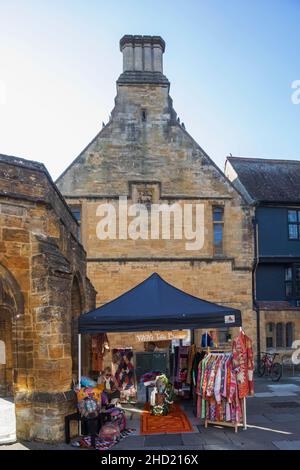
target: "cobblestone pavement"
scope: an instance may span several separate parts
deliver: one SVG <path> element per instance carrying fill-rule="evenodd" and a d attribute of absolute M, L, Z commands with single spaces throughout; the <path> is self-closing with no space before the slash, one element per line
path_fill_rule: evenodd
<path fill-rule="evenodd" d="M 160 434 L 148 436 L 139 436 L 139 410 L 134 414 L 132 420 L 128 419 L 128 426 L 137 429 L 136 434 L 128 437 L 113 448 L 117 451 L 142 449 L 147 450 L 203 450 L 207 449 L 214 450 L 242 450 L 271 450 L 300 449 L 300 375 L 298 371 L 295 376 L 284 378 L 278 383 L 273 383 L 270 379 L 262 378 L 256 378 L 255 385 L 255 397 L 247 399 L 247 412 L 248 430 L 240 429 L 236 435 L 233 429 L 214 426 L 205 429 L 202 423 L 193 415 L 191 405 L 186 403 L 183 406 L 193 426 L 193 432 L 176 434 Z M 51 449 L 67 450 L 71 449 L 78 450 L 70 445 L 62 444 L 54 446 L 31 442 L 24 442 L 0 446 L 0 450 Z"/>

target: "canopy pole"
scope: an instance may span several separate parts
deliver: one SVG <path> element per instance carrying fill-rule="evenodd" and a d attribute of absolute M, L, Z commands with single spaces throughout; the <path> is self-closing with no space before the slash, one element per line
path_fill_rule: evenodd
<path fill-rule="evenodd" d="M 242 408 L 243 414 L 242 412 L 243 418 L 243 429 L 246 430 L 247 430 L 247 419 L 246 402 L 246 397 L 244 397 L 243 400 L 243 404 Z"/>
<path fill-rule="evenodd" d="M 80 390 L 81 386 L 81 335 L 79 332 L 78 337 L 78 387 Z M 81 427 L 81 420 L 80 418 L 78 425 L 78 431 L 80 437 L 82 432 Z"/>
<path fill-rule="evenodd" d="M 78 383 L 79 389 L 81 386 L 81 334 L 78 334 Z"/>

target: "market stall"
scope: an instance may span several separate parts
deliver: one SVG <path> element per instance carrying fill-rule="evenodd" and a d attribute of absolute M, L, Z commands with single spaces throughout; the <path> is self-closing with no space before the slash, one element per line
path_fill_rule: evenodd
<path fill-rule="evenodd" d="M 79 355 L 78 366 L 78 372 L 79 384 L 81 380 L 81 334 L 107 334 L 111 332 L 133 332 L 131 333 L 150 331 L 153 337 L 155 331 L 163 332 L 190 329 L 202 329 L 209 330 L 227 327 L 241 327 L 242 323 L 240 310 L 212 303 L 193 296 L 173 286 L 161 278 L 158 274 L 154 273 L 137 286 L 108 303 L 90 312 L 80 315 L 79 320 L 78 351 Z M 245 400 L 241 409 L 244 427 L 246 427 L 246 409 Z M 210 421 L 206 419 L 206 425 Z"/>
<path fill-rule="evenodd" d="M 161 278 L 158 274 L 154 273 L 140 284 L 108 303 L 90 312 L 79 316 L 79 333 L 90 334 L 97 332 L 120 332 L 125 331 L 130 332 L 150 330 L 194 329 L 201 328 L 209 329 L 227 326 L 233 327 L 242 325 L 241 314 L 239 310 L 223 306 L 206 301 L 189 294 L 173 286 Z"/>

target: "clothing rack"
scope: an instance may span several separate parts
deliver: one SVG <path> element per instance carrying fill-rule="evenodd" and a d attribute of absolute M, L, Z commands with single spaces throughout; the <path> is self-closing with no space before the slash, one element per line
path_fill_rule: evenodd
<path fill-rule="evenodd" d="M 197 347 L 197 351 L 205 351 L 209 353 L 225 353 L 232 352 L 232 350 L 231 348 L 225 349 L 227 348 L 220 348 L 202 347 Z"/>
<path fill-rule="evenodd" d="M 243 398 L 242 403 L 242 414 L 243 422 L 241 423 L 232 422 L 220 421 L 212 421 L 205 418 L 204 425 L 205 428 L 207 428 L 209 424 L 217 426 L 221 426 L 230 427 L 234 428 L 236 434 L 238 431 L 238 427 L 243 427 L 244 430 L 247 430 L 247 423 L 246 402 L 246 398 Z"/>
<path fill-rule="evenodd" d="M 204 426 L 206 429 L 209 425 L 222 426 L 234 428 L 235 433 L 239 432 L 238 431 L 238 427 L 243 427 L 244 430 L 247 430 L 247 417 L 246 402 L 246 398 L 244 397 L 241 402 L 242 408 L 242 423 L 222 421 L 212 421 L 205 418 L 204 422 Z M 207 347 L 205 348 L 201 347 L 203 348 L 197 348 L 197 350 L 207 351 L 210 354 L 225 354 L 230 353 L 233 351 L 230 349 L 225 349 L 227 348 L 220 349 Z"/>

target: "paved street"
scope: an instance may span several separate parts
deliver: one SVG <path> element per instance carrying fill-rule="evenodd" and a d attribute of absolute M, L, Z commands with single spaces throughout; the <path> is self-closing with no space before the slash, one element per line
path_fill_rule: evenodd
<path fill-rule="evenodd" d="M 113 450 L 134 450 L 138 449 L 153 450 L 161 449 L 166 450 L 203 450 L 207 449 L 214 450 L 228 449 L 233 450 L 290 450 L 300 449 L 300 376 L 299 371 L 295 377 L 284 378 L 278 383 L 274 383 L 269 379 L 262 379 L 256 378 L 255 385 L 256 392 L 255 397 L 247 399 L 248 430 L 240 430 L 236 435 L 232 429 L 213 426 L 205 429 L 193 415 L 190 404 L 185 406 L 185 410 L 194 428 L 192 433 L 170 434 L 161 434 L 145 436 L 139 435 L 139 412 L 135 413 L 133 419 L 128 421 L 128 426 L 137 429 L 137 433 L 125 439 L 115 446 Z M 1 451 L 15 449 L 19 450 L 34 449 L 77 449 L 65 444 L 54 446 L 37 443 L 28 443 L 24 442 L 0 447 Z"/>

